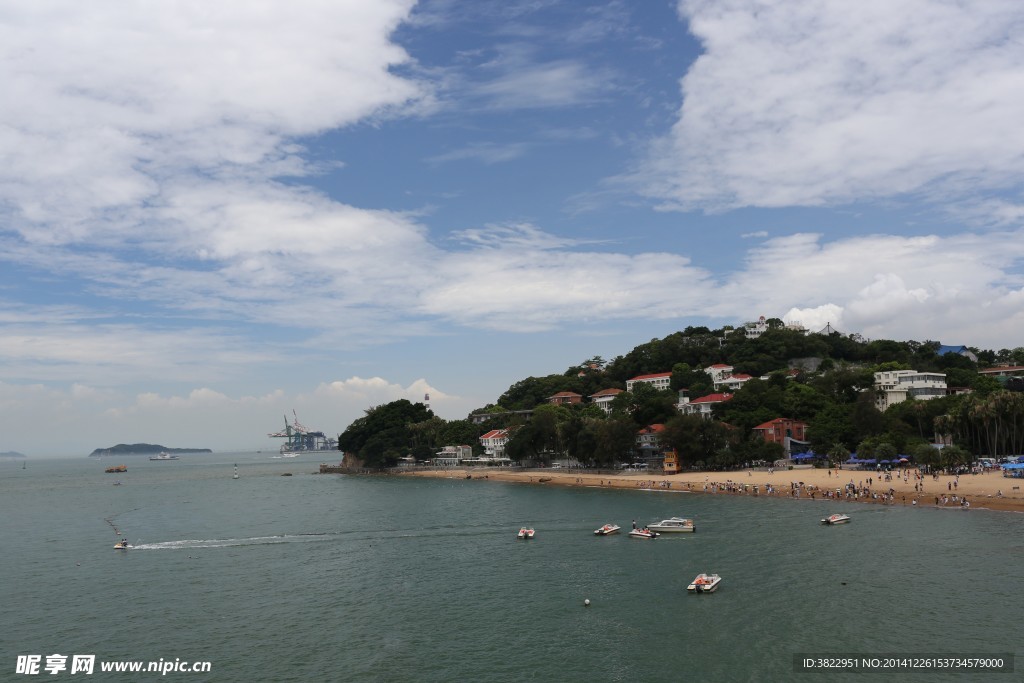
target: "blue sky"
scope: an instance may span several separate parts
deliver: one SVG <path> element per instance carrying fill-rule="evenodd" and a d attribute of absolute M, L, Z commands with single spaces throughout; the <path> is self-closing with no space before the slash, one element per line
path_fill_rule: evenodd
<path fill-rule="evenodd" d="M 881 338 L 932 340 L 997 349 L 1020 346 L 1024 319 L 1024 127 L 1024 9 L 1017 1 L 763 2 L 757 0 L 604 2 L 487 0 L 122 3 L 53 1 L 0 3 L 0 150 L 0 448 L 39 456 L 86 454 L 95 447 L 137 441 L 219 449 L 274 448 L 266 437 L 293 408 L 306 425 L 337 434 L 369 406 L 430 393 L 433 410 L 449 420 L 463 417 L 523 377 L 558 372 L 595 354 L 610 358 L 688 325 L 738 324 L 764 315 Z"/>

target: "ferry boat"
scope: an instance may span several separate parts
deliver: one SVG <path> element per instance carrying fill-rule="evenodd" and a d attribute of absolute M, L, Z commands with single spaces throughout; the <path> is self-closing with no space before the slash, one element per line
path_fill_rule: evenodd
<path fill-rule="evenodd" d="M 162 452 L 158 454 L 149 458 L 150 462 L 151 461 L 179 460 L 179 456 L 170 454 L 166 452 Z"/>
<path fill-rule="evenodd" d="M 702 573 L 697 575 L 693 581 L 687 587 L 687 591 L 693 593 L 711 593 L 716 591 L 723 578 L 716 574 L 706 574 Z"/>

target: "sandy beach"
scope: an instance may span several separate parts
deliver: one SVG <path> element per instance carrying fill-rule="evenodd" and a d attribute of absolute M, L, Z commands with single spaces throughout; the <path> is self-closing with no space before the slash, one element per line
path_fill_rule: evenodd
<path fill-rule="evenodd" d="M 891 480 L 886 481 L 883 473 L 863 470 L 807 469 L 766 471 L 690 472 L 673 475 L 643 473 L 593 474 L 563 469 L 514 470 L 501 468 L 452 468 L 446 469 L 411 471 L 400 476 L 472 479 L 552 485 L 621 488 L 661 488 L 712 495 L 731 495 L 784 497 L 803 500 L 821 500 L 839 489 L 840 501 L 913 506 L 929 507 L 963 508 L 962 501 L 966 497 L 970 508 L 1024 512 L 1024 479 L 1005 478 L 999 470 L 981 474 L 925 476 L 915 481 L 914 470 L 893 472 Z M 847 498 L 846 487 L 851 481 L 859 495 Z"/>

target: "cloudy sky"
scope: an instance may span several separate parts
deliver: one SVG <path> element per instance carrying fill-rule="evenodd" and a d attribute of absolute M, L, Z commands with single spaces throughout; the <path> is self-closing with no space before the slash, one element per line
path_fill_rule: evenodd
<path fill-rule="evenodd" d="M 275 447 L 267 435 L 295 410 L 303 423 L 336 435 L 371 405 L 430 394 L 432 409 L 447 419 L 463 418 L 523 377 L 559 372 L 595 354 L 610 358 L 688 325 L 738 324 L 765 315 L 881 338 L 931 340 L 997 349 L 1024 346 L 1024 6 L 1017 0 L 792 1 L 358 0 L 0 1 L 0 448 L 35 456 L 88 454 L 95 447 L 138 441 L 221 450 Z"/>

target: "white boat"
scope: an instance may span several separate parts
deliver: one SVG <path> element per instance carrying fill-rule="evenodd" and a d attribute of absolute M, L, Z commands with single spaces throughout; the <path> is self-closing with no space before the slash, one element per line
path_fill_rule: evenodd
<path fill-rule="evenodd" d="M 697 575 L 693 581 L 687 587 L 687 591 L 693 593 L 708 593 L 715 592 L 723 579 L 717 574 L 706 574 L 702 573 Z"/>
<path fill-rule="evenodd" d="M 850 516 L 843 514 L 833 514 L 821 520 L 821 524 L 832 525 L 847 523 L 850 521 Z"/>
<path fill-rule="evenodd" d="M 662 533 L 690 533 L 695 532 L 695 527 L 693 520 L 677 517 L 673 517 L 654 524 L 650 524 L 647 528 Z"/>
<path fill-rule="evenodd" d="M 149 458 L 150 462 L 151 461 L 179 460 L 179 456 L 170 454 L 166 452 L 162 452 L 158 454 Z"/>
<path fill-rule="evenodd" d="M 646 528 L 642 529 L 632 529 L 629 534 L 629 536 L 635 538 L 648 539 L 652 539 L 657 538 L 660 534 L 649 529 Z"/>
<path fill-rule="evenodd" d="M 517 537 L 524 540 L 529 540 L 534 538 L 535 530 L 531 528 L 524 527 L 519 530 Z"/>
<path fill-rule="evenodd" d="M 602 536 L 617 533 L 620 529 L 619 525 L 610 524 L 606 524 L 594 531 L 594 535 Z"/>

